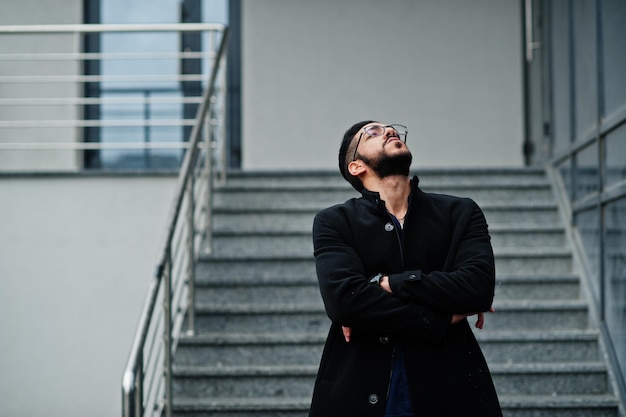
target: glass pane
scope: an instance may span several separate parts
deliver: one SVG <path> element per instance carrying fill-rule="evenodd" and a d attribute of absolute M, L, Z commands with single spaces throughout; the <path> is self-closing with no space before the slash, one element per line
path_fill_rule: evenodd
<path fill-rule="evenodd" d="M 557 155 L 561 152 L 567 149 L 571 141 L 570 114 L 571 103 L 570 94 L 570 68 L 569 61 L 570 57 L 569 36 L 569 2 L 566 0 L 557 0 L 549 3 L 551 8 L 550 13 L 552 21 L 551 30 L 551 46 L 552 62 L 550 75 L 553 88 L 553 109 L 554 147 L 553 154 Z"/>
<path fill-rule="evenodd" d="M 607 135 L 605 139 L 606 165 L 606 171 L 605 175 L 606 187 L 613 185 L 626 180 L 626 124 Z"/>
<path fill-rule="evenodd" d="M 105 120 L 135 120 L 148 125 L 126 126 L 102 126 L 99 139 L 104 143 L 150 143 L 160 141 L 167 135 L 167 142 L 182 142 L 182 126 L 149 126 L 150 120 L 179 120 L 181 116 L 181 103 L 175 99 L 181 97 L 180 86 L 176 78 L 179 68 L 179 61 L 174 57 L 167 58 L 141 59 L 103 59 L 101 63 L 102 75 L 106 78 L 100 85 L 102 98 L 106 99 L 101 106 L 100 119 Z M 102 23 L 177 23 L 179 6 L 177 0 L 140 0 L 128 3 L 120 0 L 102 0 Z M 135 55 L 149 53 L 175 53 L 179 47 L 179 35 L 175 33 L 129 33 L 106 33 L 101 36 L 102 53 Z M 117 149 L 101 151 L 101 166 L 109 169 L 176 168 L 181 159 L 181 149 L 155 150 L 130 150 Z M 126 78 L 134 75 L 140 75 L 143 80 L 118 81 L 119 77 Z M 175 104 L 163 104 L 163 99 Z"/>
<path fill-rule="evenodd" d="M 606 298 L 605 317 L 611 340 L 619 362 L 621 375 L 626 377 L 626 254 L 625 250 L 626 246 L 626 197 L 611 203 L 605 207 L 606 222 L 605 274 Z"/>
<path fill-rule="evenodd" d="M 623 0 L 603 0 L 602 5 L 602 11 L 603 35 L 602 39 L 603 55 L 604 64 L 603 65 L 605 109 L 604 111 L 605 115 L 610 115 L 626 103 L 626 70 L 626 28 L 624 24 L 626 20 L 626 2 Z"/>
<path fill-rule="evenodd" d="M 600 293 L 599 260 L 600 239 L 599 214 L 598 209 L 594 209 L 581 212 L 575 215 L 574 219 L 575 225 L 581 239 L 584 251 L 584 263 L 585 271 L 590 279 L 593 295 L 598 302 Z"/>
<path fill-rule="evenodd" d="M 102 23 L 178 23 L 179 13 L 179 0 L 135 0 L 131 2 L 124 0 L 101 0 Z"/>
<path fill-rule="evenodd" d="M 228 0 L 202 0 L 202 6 L 203 22 L 212 23 L 217 23 L 228 24 Z"/>
<path fill-rule="evenodd" d="M 572 178 L 572 171 L 571 167 L 572 163 L 572 158 L 566 160 L 558 165 L 558 170 L 561 175 L 564 186 L 568 197 L 570 201 L 573 199 Z"/>
<path fill-rule="evenodd" d="M 575 200 L 578 201 L 599 190 L 599 182 L 598 145 L 595 143 L 576 153 L 576 181 Z"/>
<path fill-rule="evenodd" d="M 100 36 L 100 52 L 108 55 L 99 61 L 99 69 L 97 73 L 104 78 L 98 85 L 98 94 L 103 100 L 99 106 L 97 117 L 105 123 L 98 131 L 97 140 L 103 143 L 160 143 L 167 142 L 166 149 L 112 149 L 99 152 L 101 169 L 178 168 L 185 149 L 175 148 L 175 144 L 186 140 L 191 130 L 190 124 L 195 116 L 202 93 L 202 84 L 206 78 L 210 62 L 207 56 L 187 58 L 183 63 L 178 55 L 184 36 L 174 32 L 125 32 L 121 33 L 105 33 Z M 110 24 L 178 23 L 181 16 L 182 0 L 100 0 L 101 23 Z M 228 0 L 203 0 L 201 14 L 196 17 L 202 21 L 227 23 Z M 198 35 L 194 33 L 185 36 L 200 36 L 198 48 L 206 50 L 216 42 L 216 37 L 205 33 Z M 181 70 L 188 80 L 180 81 Z"/>
<path fill-rule="evenodd" d="M 576 95 L 575 99 L 576 113 L 576 139 L 595 129 L 598 114 L 597 73 L 596 32 L 596 1 L 588 0 L 576 0 L 573 4 L 574 15 L 575 81 Z"/>

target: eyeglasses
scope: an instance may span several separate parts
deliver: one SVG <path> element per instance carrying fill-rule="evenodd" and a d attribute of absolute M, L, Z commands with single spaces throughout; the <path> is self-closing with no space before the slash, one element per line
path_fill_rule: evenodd
<path fill-rule="evenodd" d="M 393 136 L 397 137 L 405 143 L 406 143 L 407 133 L 408 135 L 407 127 L 403 125 L 399 124 L 392 124 L 388 125 L 373 125 L 363 128 L 356 145 L 353 156 L 353 161 L 356 161 L 357 150 L 361 140 L 363 133 L 367 134 L 370 137 L 374 137 L 379 136 L 384 134 L 388 128 L 393 130 Z"/>

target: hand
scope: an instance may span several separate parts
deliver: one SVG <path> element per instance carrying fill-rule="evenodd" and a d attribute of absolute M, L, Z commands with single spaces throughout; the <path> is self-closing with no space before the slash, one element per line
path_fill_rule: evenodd
<path fill-rule="evenodd" d="M 475 328 L 482 329 L 484 325 L 484 315 L 483 311 L 478 313 L 455 314 L 454 313 L 451 322 L 451 324 L 456 324 L 468 317 L 471 316 L 478 314 L 477 320 L 475 324 Z M 490 307 L 489 312 L 495 312 L 495 309 L 492 307 Z"/>
<path fill-rule="evenodd" d="M 342 326 L 342 330 L 346 343 L 349 343 L 351 339 L 351 328 L 349 327 Z"/>
<path fill-rule="evenodd" d="M 389 281 L 389 276 L 385 275 L 380 280 L 380 287 L 387 292 L 391 294 L 392 292 Z"/>

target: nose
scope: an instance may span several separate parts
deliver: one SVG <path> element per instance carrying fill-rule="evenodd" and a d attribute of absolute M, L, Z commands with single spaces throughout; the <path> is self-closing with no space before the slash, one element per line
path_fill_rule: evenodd
<path fill-rule="evenodd" d="M 385 136 L 386 138 L 395 137 L 399 138 L 399 135 L 396 129 L 390 126 L 386 126 L 388 127 L 385 127 Z"/>

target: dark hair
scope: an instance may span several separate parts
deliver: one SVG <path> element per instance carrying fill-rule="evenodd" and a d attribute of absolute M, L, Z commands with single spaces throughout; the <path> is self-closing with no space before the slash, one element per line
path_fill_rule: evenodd
<path fill-rule="evenodd" d="M 357 191 L 361 192 L 363 188 L 363 185 L 358 177 L 351 175 L 348 171 L 347 167 L 352 160 L 352 156 L 357 143 L 352 143 L 355 136 L 365 125 L 376 122 L 371 120 L 359 122 L 351 126 L 344 134 L 339 151 L 338 161 L 341 174 Z"/>

